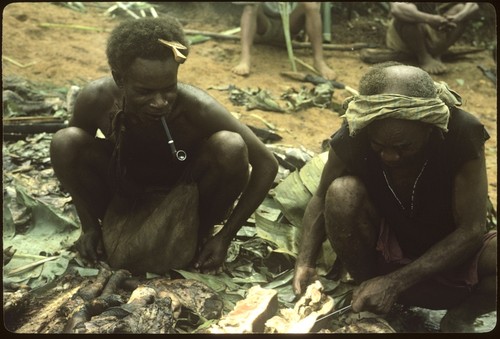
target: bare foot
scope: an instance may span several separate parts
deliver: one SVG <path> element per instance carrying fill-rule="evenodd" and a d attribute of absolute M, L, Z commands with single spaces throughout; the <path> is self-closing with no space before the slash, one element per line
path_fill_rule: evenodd
<path fill-rule="evenodd" d="M 233 67 L 231 71 L 235 74 L 242 76 L 248 76 L 250 73 L 250 67 L 247 63 L 243 62 L 240 62 L 239 64 L 234 67 Z"/>
<path fill-rule="evenodd" d="M 438 59 L 433 58 L 429 58 L 427 59 L 422 61 L 420 67 L 424 70 L 430 74 L 441 74 L 447 72 L 447 68 L 445 64 Z"/>
<path fill-rule="evenodd" d="M 338 77 L 337 76 L 336 72 L 332 69 L 323 61 L 321 62 L 316 62 L 314 65 L 315 69 L 320 73 L 322 77 L 328 80 L 334 80 Z"/>

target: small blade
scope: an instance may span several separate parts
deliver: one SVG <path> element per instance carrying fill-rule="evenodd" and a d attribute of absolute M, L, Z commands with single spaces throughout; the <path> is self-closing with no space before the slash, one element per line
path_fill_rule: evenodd
<path fill-rule="evenodd" d="M 327 318 L 331 317 L 335 315 L 339 315 L 344 313 L 348 311 L 352 308 L 352 305 L 349 305 L 332 312 L 317 319 L 316 322 L 318 322 Z"/>

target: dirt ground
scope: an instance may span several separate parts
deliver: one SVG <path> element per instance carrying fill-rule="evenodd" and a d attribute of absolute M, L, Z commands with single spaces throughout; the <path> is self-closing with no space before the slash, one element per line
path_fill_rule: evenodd
<path fill-rule="evenodd" d="M 6 56 L 28 67 L 21 67 L 2 59 L 3 76 L 17 75 L 37 83 L 44 83 L 65 87 L 73 85 L 83 86 L 89 81 L 109 74 L 105 53 L 105 44 L 110 30 L 122 20 L 130 18 L 124 11 L 115 11 L 115 18 L 103 13 L 114 3 L 85 3 L 85 12 L 77 12 L 58 3 L 10 3 L 3 11 L 3 37 L 2 56 Z M 301 145 L 314 152 L 321 152 L 321 142 L 328 138 L 337 128 L 341 121 L 337 113 L 327 109 L 313 108 L 294 113 L 285 114 L 256 110 L 248 111 L 230 102 L 228 92 L 214 89 L 232 84 L 240 88 L 260 88 L 268 90 L 276 99 L 290 87 L 298 89 L 305 84 L 279 76 L 279 72 L 292 70 L 286 50 L 277 46 L 254 45 L 252 74 L 246 78 L 235 75 L 229 70 L 238 62 L 240 48 L 238 40 L 212 40 L 193 45 L 187 62 L 180 67 L 179 80 L 195 85 L 206 90 L 233 112 L 241 114 L 241 121 L 259 127 L 266 127 L 251 114 L 256 114 L 275 126 L 283 138 L 280 143 L 296 147 Z M 460 93 L 465 100 L 463 108 L 477 115 L 486 126 L 491 136 L 486 149 L 490 194 L 496 207 L 497 165 L 496 133 L 497 110 L 497 98 L 495 85 L 483 75 L 478 65 L 488 68 L 496 67 L 491 52 L 487 50 L 467 56 L 449 64 L 450 71 L 446 75 L 434 76 L 435 80 L 444 80 Z M 332 43 L 344 44 L 360 42 L 382 44 L 384 39 L 384 25 L 387 21 L 387 15 L 380 6 L 372 5 L 367 9 L 355 3 L 342 5 L 337 3 L 333 6 L 332 23 Z M 171 15 L 179 19 L 186 29 L 220 32 L 239 26 L 240 6 L 227 3 L 199 3 L 154 3 L 159 15 Z M 328 62 L 338 73 L 338 81 L 355 88 L 361 75 L 369 66 L 359 59 L 359 51 L 328 51 L 324 53 Z M 458 43 L 470 46 L 474 44 L 487 47 L 496 40 L 495 27 L 488 27 L 487 21 L 477 36 L 469 36 Z M 307 49 L 294 50 L 296 56 L 307 63 L 312 64 L 311 50 Z M 344 90 L 335 90 L 334 100 L 340 102 L 350 94 Z M 485 3 L 481 9 L 487 18 L 495 8 Z M 43 27 L 46 23 L 54 24 L 75 25 L 75 27 Z M 299 64 L 297 70 L 311 72 Z M 77 25 L 89 27 L 94 29 L 79 29 Z"/>
<path fill-rule="evenodd" d="M 64 3 L 32 2 L 28 3 L 13 3 L 4 8 L 2 24 L 2 77 L 18 76 L 34 83 L 68 88 L 72 85 L 83 86 L 91 80 L 110 75 L 105 54 L 106 40 L 110 31 L 122 20 L 131 18 L 123 12 L 116 11 L 116 17 L 103 14 L 113 3 L 84 3 L 85 11 L 81 12 L 65 7 Z M 192 45 L 188 60 L 180 67 L 179 80 L 200 87 L 216 98 L 232 112 L 239 114 L 241 121 L 265 129 L 262 119 L 275 126 L 279 135 L 284 138 L 278 143 L 295 147 L 302 146 L 315 153 L 322 152 L 322 143 L 340 126 L 341 120 L 337 112 L 327 109 L 314 108 L 292 113 L 280 113 L 257 110 L 247 111 L 243 107 L 233 105 L 229 98 L 229 92 L 216 89 L 234 85 L 240 88 L 259 88 L 268 90 L 276 99 L 290 87 L 298 89 L 302 86 L 313 86 L 282 77 L 279 72 L 291 70 L 286 50 L 276 46 L 254 45 L 252 73 L 249 77 L 241 77 L 233 74 L 230 69 L 238 62 L 240 49 L 238 40 L 212 40 Z M 465 56 L 448 64 L 449 70 L 447 74 L 433 77 L 437 81 L 445 81 L 464 98 L 463 108 L 479 117 L 492 137 L 486 144 L 487 169 L 489 181 L 489 193 L 495 209 L 497 205 L 497 98 L 496 87 L 477 66 L 497 70 L 490 47 L 496 42 L 496 24 L 494 20 L 495 8 L 487 3 L 481 3 L 482 19 L 456 45 L 484 47 L 485 51 Z M 383 45 L 387 15 L 382 5 L 362 3 L 334 3 L 332 17 L 332 43 L 339 44 L 362 43 L 372 43 Z M 222 32 L 239 26 L 241 7 L 230 3 L 184 2 L 153 3 L 159 15 L 171 15 L 179 19 L 186 29 Z M 371 66 L 362 62 L 359 57 L 360 51 L 337 51 L 327 50 L 325 54 L 327 61 L 338 73 L 337 80 L 356 89 L 360 76 Z M 309 49 L 295 50 L 295 56 L 312 65 L 312 55 Z M 334 91 L 333 100 L 340 103 L 351 93 L 339 89 Z M 311 72 L 299 65 L 299 71 Z M 65 26 L 48 26 L 45 24 L 61 24 Z"/>

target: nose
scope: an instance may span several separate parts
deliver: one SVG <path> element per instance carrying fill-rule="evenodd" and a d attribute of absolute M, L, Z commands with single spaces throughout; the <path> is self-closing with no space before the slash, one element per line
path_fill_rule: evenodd
<path fill-rule="evenodd" d="M 168 101 L 161 93 L 156 93 L 158 94 L 155 94 L 150 103 L 150 106 L 156 108 L 163 108 L 167 106 L 169 102 Z"/>
<path fill-rule="evenodd" d="M 380 152 L 380 156 L 383 161 L 387 163 L 392 163 L 396 162 L 400 160 L 400 156 L 398 152 L 396 150 L 387 148 L 389 149 L 384 149 Z"/>

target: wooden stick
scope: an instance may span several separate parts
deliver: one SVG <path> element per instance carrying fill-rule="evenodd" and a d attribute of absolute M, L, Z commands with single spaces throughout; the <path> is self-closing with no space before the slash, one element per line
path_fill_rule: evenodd
<path fill-rule="evenodd" d="M 96 27 L 87 26 L 79 25 L 61 24 L 55 23 L 43 23 L 39 24 L 40 27 L 57 28 L 68 28 L 85 30 L 96 31 L 108 31 L 105 29 L 103 29 Z"/>
<path fill-rule="evenodd" d="M 127 6 L 120 2 L 118 2 L 118 6 L 131 16 L 136 19 L 137 19 L 141 18 L 127 7 Z"/>
<path fill-rule="evenodd" d="M 60 258 L 60 256 L 53 256 L 55 257 L 50 257 L 31 263 L 14 269 L 6 273 L 9 275 L 13 275 L 27 270 L 31 268 L 45 263 L 46 262 L 54 260 Z"/>
<path fill-rule="evenodd" d="M 300 64 L 313 72 L 318 75 L 321 75 L 316 69 L 308 64 L 302 60 L 296 57 L 294 57 L 295 61 L 296 61 Z"/>
<path fill-rule="evenodd" d="M 22 258 L 33 259 L 45 259 L 49 257 L 39 255 L 35 255 L 29 254 L 20 253 L 16 252 L 13 256 L 14 257 Z"/>
<path fill-rule="evenodd" d="M 22 64 L 19 62 L 7 56 L 3 55 L 2 56 L 2 60 L 4 60 L 8 61 L 13 64 L 19 67 L 24 68 L 29 67 L 35 64 L 37 62 L 31 62 L 27 64 Z"/>
<path fill-rule="evenodd" d="M 263 118 L 256 114 L 251 114 L 249 115 L 259 120 L 265 124 L 269 129 L 276 130 L 276 127 L 271 123 L 270 123 Z"/>
<path fill-rule="evenodd" d="M 322 45 L 324 50 L 329 50 L 348 51 L 352 51 L 361 49 L 366 48 L 371 48 L 375 47 L 367 43 L 361 42 L 358 43 L 346 44 L 324 44 Z M 311 44 L 308 42 L 294 42 L 293 44 L 294 48 L 310 48 Z"/>
<path fill-rule="evenodd" d="M 240 32 L 238 31 L 240 30 L 234 31 L 236 30 L 229 30 L 225 32 L 220 33 L 197 30 L 189 29 L 184 29 L 185 34 L 188 35 L 202 35 L 215 38 L 234 40 L 239 40 L 240 38 L 239 36 L 233 35 L 232 34 Z"/>
<path fill-rule="evenodd" d="M 63 122 L 64 120 L 60 118 L 58 118 L 51 116 L 27 116 L 23 117 L 7 117 L 3 118 L 3 122 L 6 123 L 17 123 L 44 122 Z"/>
<path fill-rule="evenodd" d="M 375 47 L 367 43 L 359 42 L 360 43 L 342 44 L 323 44 L 323 49 L 326 50 L 351 51 L 367 48 Z M 185 35 L 202 35 L 223 40 L 240 40 L 240 36 L 234 35 L 229 35 L 222 33 L 188 29 L 184 29 Z M 296 49 L 310 48 L 311 44 L 308 42 L 302 42 L 292 41 L 292 47 Z M 265 44 L 264 42 L 260 44 Z"/>

